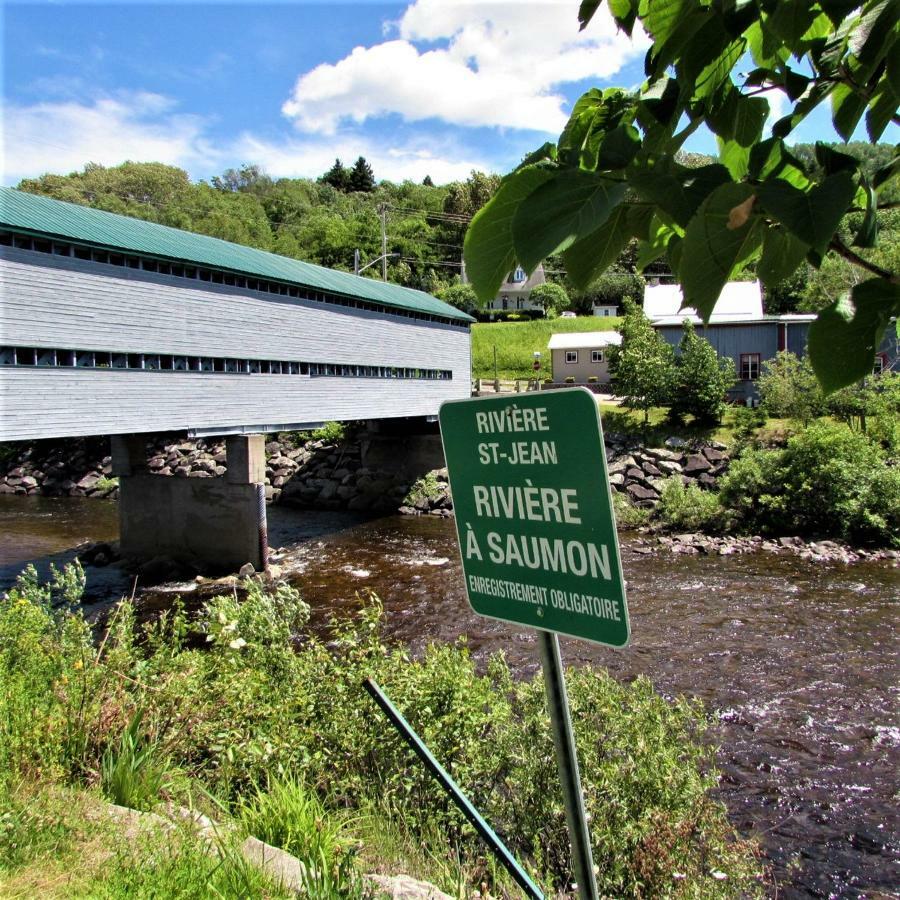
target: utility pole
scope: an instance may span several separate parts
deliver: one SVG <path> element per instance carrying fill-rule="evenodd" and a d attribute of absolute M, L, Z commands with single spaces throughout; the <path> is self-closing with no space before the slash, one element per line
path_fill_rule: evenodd
<path fill-rule="evenodd" d="M 386 227 L 386 214 L 387 208 L 386 204 L 380 204 L 378 210 L 380 214 L 381 224 L 382 250 L 382 280 L 387 281 L 387 250 Z"/>
<path fill-rule="evenodd" d="M 359 276 L 360 268 L 360 253 L 359 249 L 354 249 L 354 274 Z"/>

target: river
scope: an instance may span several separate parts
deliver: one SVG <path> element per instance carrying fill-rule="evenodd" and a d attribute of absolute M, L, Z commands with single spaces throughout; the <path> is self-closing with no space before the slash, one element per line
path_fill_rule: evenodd
<path fill-rule="evenodd" d="M 562 639 L 566 664 L 594 663 L 626 680 L 645 673 L 665 695 L 686 694 L 701 697 L 716 720 L 711 737 L 719 745 L 720 795 L 740 833 L 757 836 L 769 859 L 779 897 L 896 897 L 900 874 L 900 816 L 896 802 L 900 765 L 900 652 L 896 636 L 900 617 L 900 573 L 888 563 L 863 563 L 847 567 L 770 554 L 718 557 L 644 555 L 625 537 L 622 556 L 628 587 L 633 643 L 619 652 L 575 640 Z M 451 641 L 464 633 L 477 659 L 502 648 L 515 671 L 526 675 L 538 669 L 538 652 L 533 636 L 525 630 L 473 615 L 465 600 L 452 521 L 394 516 L 367 521 L 355 515 L 299 512 L 276 507 L 270 511 L 270 543 L 291 548 L 296 581 L 314 611 L 314 623 L 359 606 L 358 592 L 374 589 L 384 601 L 389 635 L 419 650 L 430 641 Z M 115 504 L 91 500 L 0 497 L 0 587 L 5 587 L 26 560 L 68 559 L 66 550 L 80 541 L 115 538 Z M 117 567 L 89 570 L 89 595 L 96 600 L 131 588 L 128 579 Z"/>

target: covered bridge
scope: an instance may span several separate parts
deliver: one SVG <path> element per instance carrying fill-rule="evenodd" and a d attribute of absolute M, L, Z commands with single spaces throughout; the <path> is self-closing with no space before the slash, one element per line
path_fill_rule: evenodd
<path fill-rule="evenodd" d="M 443 400 L 470 395 L 470 316 L 422 292 L 329 269 L 217 239 L 2 187 L 0 203 L 0 440 L 181 430 L 197 433 L 259 432 L 309 426 L 323 421 L 434 416 Z"/>

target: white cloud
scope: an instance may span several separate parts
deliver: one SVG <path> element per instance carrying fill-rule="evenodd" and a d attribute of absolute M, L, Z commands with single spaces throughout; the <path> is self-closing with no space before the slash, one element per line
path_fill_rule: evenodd
<path fill-rule="evenodd" d="M 3 111 L 3 182 L 10 183 L 49 172 L 61 174 L 81 169 L 88 161 L 113 166 L 128 160 L 161 162 L 182 167 L 195 177 L 207 177 L 226 168 L 256 162 L 275 177 L 317 177 L 329 169 L 337 156 L 349 165 L 360 155 L 366 157 L 379 179 L 420 181 L 427 173 L 437 184 L 466 177 L 473 168 L 488 169 L 491 163 L 449 142 L 439 143 L 427 137 L 398 141 L 354 135 L 335 139 L 316 137 L 262 138 L 247 132 L 231 139 L 215 140 L 209 131 L 209 121 L 199 116 L 179 114 L 169 97 L 141 92 L 89 101 L 44 102 L 29 106 L 7 106 Z"/>
<path fill-rule="evenodd" d="M 43 102 L 28 106 L 9 104 L 3 110 L 3 175 L 6 182 L 50 172 L 63 173 L 80 169 L 89 161 L 111 166 L 127 160 L 153 161 L 182 166 L 191 166 L 210 162 L 216 155 L 203 133 L 207 125 L 203 117 L 174 113 L 171 99 L 151 92 L 134 92 L 90 101 Z"/>
<path fill-rule="evenodd" d="M 394 26 L 399 36 L 368 48 L 358 47 L 337 63 L 320 65 L 300 77 L 282 111 L 303 130 L 334 134 L 345 121 L 359 122 L 394 112 L 410 122 L 436 118 L 462 126 L 498 126 L 556 132 L 565 124 L 565 98 L 558 90 L 561 85 L 589 78 L 608 79 L 648 45 L 642 36 L 633 43 L 623 34 L 618 33 L 606 7 L 601 8 L 585 32 L 579 32 L 571 0 L 548 0 L 534 5 L 517 2 L 472 3 L 455 0 L 416 0 Z M 432 49 L 420 49 L 419 44 L 439 44 Z"/>

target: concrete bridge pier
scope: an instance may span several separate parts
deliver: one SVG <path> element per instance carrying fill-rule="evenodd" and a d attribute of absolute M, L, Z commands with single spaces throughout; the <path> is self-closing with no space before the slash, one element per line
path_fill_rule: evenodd
<path fill-rule="evenodd" d="M 112 471 L 119 479 L 120 546 L 123 557 L 138 562 L 164 557 L 197 567 L 206 572 L 234 572 L 249 561 L 258 572 L 267 565 L 265 490 L 265 448 L 263 435 L 233 435 L 226 438 L 227 472 L 223 477 L 205 478 L 162 477 L 150 474 L 147 468 L 146 435 L 133 434 L 112 436 Z"/>

